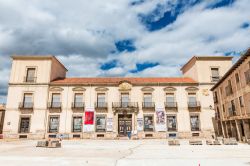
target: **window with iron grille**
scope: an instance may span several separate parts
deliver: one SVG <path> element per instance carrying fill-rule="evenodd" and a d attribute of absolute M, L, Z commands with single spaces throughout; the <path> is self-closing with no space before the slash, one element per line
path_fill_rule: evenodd
<path fill-rule="evenodd" d="M 30 122 L 30 118 L 28 117 L 21 117 L 20 121 L 19 132 L 22 133 L 29 133 Z"/>
<path fill-rule="evenodd" d="M 78 117 L 73 117 L 73 132 L 82 132 L 82 117 L 80 116 L 76 116 Z"/>
<path fill-rule="evenodd" d="M 199 116 L 197 115 L 191 115 L 190 117 L 191 131 L 199 131 L 200 129 L 200 125 Z"/>
<path fill-rule="evenodd" d="M 49 133 L 57 133 L 59 130 L 59 116 L 53 116 L 49 118 Z"/>
<path fill-rule="evenodd" d="M 168 131 L 177 131 L 177 120 L 175 115 L 169 115 L 171 116 L 167 116 L 167 127 Z"/>

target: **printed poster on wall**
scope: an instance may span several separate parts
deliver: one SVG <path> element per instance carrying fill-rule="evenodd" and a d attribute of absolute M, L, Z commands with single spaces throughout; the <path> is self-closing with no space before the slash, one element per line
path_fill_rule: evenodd
<path fill-rule="evenodd" d="M 87 125 L 93 125 L 94 123 L 94 112 L 85 112 L 85 117 L 84 124 Z"/>
<path fill-rule="evenodd" d="M 163 108 L 156 108 L 156 127 L 155 125 L 156 131 L 166 131 L 166 122 L 165 113 L 165 109 Z"/>
<path fill-rule="evenodd" d="M 107 118 L 106 129 L 108 132 L 112 132 L 113 130 L 113 118 Z"/>
<path fill-rule="evenodd" d="M 88 108 L 85 110 L 84 125 L 84 131 L 86 132 L 90 132 L 94 131 L 94 109 L 92 108 Z"/>
<path fill-rule="evenodd" d="M 143 131 L 143 118 L 137 118 L 137 131 Z"/>

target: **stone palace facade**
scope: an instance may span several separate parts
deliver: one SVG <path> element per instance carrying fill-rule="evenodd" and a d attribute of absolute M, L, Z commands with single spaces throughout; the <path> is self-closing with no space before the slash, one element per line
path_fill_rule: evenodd
<path fill-rule="evenodd" d="M 126 136 L 131 133 L 132 137 L 141 138 L 167 138 L 171 137 L 184 138 L 200 137 L 201 138 L 209 138 L 213 136 L 215 132 L 215 116 L 213 95 L 210 89 L 226 72 L 232 65 L 232 57 L 216 56 L 193 56 L 181 69 L 183 76 L 179 77 L 169 77 L 155 78 L 141 77 L 129 78 L 125 77 L 121 78 L 112 77 L 108 78 L 66 78 L 67 69 L 55 56 L 13 56 L 12 68 L 9 83 L 5 117 L 3 131 L 4 138 L 18 138 L 39 139 L 59 136 L 70 138 L 85 138 L 94 139 L 98 138 L 109 139 L 114 139 Z"/>

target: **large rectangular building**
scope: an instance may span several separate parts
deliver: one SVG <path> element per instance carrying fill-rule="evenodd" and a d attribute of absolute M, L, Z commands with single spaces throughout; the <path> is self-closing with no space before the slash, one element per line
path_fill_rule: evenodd
<path fill-rule="evenodd" d="M 239 60 L 229 69 L 223 77 L 212 89 L 214 94 L 214 98 L 216 113 L 216 135 L 223 136 L 228 138 L 230 137 L 234 137 L 241 141 L 247 141 L 247 139 L 250 139 L 250 48 L 245 54 L 241 56 Z"/>
<path fill-rule="evenodd" d="M 232 65 L 232 57 L 216 56 L 195 56 L 181 69 L 183 73 L 183 77 L 142 78 L 129 78 L 125 77 L 121 78 L 66 78 L 67 69 L 53 56 L 12 56 L 13 60 L 9 84 L 5 119 L 3 133 L 5 138 L 23 138 L 38 139 L 51 137 L 55 137 L 59 134 L 64 137 L 75 138 L 105 138 L 114 139 L 118 137 L 126 136 L 131 133 L 132 137 L 141 138 L 166 138 L 170 137 L 187 138 L 196 137 L 209 138 L 214 135 L 214 118 L 215 116 L 212 92 L 209 90 Z"/>

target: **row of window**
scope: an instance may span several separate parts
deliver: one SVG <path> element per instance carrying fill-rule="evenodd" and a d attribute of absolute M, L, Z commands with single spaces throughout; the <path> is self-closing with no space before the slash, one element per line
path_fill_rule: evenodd
<path fill-rule="evenodd" d="M 227 112 L 228 116 L 236 116 L 238 114 L 240 113 L 237 113 L 235 102 L 237 102 L 237 101 L 234 100 L 238 100 L 238 104 L 239 104 L 240 107 L 244 107 L 243 100 L 242 96 L 241 96 L 237 99 L 229 101 L 231 102 L 229 103 L 227 109 L 228 107 Z M 217 107 L 217 118 L 221 119 L 220 118 L 220 114 L 219 107 Z M 222 108 L 225 115 L 225 106 L 223 103 Z"/>
<path fill-rule="evenodd" d="M 48 133 L 57 133 L 59 132 L 59 128 L 60 116 L 50 116 L 49 119 L 48 129 Z M 105 132 L 106 130 L 106 116 L 104 115 L 96 115 L 96 132 Z M 82 116 L 74 116 L 72 122 L 72 132 L 82 132 L 83 123 L 83 119 Z M 168 115 L 167 118 L 167 130 L 171 132 L 177 131 L 177 120 L 176 115 Z M 21 117 L 20 122 L 19 132 L 22 133 L 29 133 L 30 125 L 30 117 Z M 154 131 L 154 116 L 152 115 L 145 115 L 144 118 L 144 131 Z M 200 123 L 199 116 L 197 115 L 190 115 L 190 119 L 191 131 L 199 131 L 200 129 Z"/>
<path fill-rule="evenodd" d="M 228 81 L 227 86 L 225 88 L 225 92 L 226 96 L 229 96 L 233 94 L 234 93 L 233 91 L 231 79 L 229 80 Z M 250 61 L 249 64 L 249 68 L 245 73 L 244 71 L 245 80 L 246 84 L 249 84 L 250 82 Z M 235 73 L 234 77 L 236 84 L 239 84 L 240 82 L 240 77 L 239 73 Z M 220 87 L 220 93 L 223 94 L 223 87 Z M 217 92 L 215 92 L 215 95 L 214 93 L 216 100 L 217 98 Z M 217 100 L 216 101 L 217 103 Z"/>
<path fill-rule="evenodd" d="M 23 108 L 32 108 L 33 106 L 33 94 L 31 93 L 25 93 L 24 96 L 23 101 L 21 104 Z M 51 99 L 51 107 L 60 107 L 61 105 L 61 97 L 60 93 L 53 93 Z M 84 106 L 83 103 L 84 100 L 83 93 L 75 93 L 74 98 L 74 107 L 82 107 Z M 174 93 L 167 93 L 166 96 L 166 100 L 167 106 L 171 107 L 175 107 L 176 106 Z M 145 93 L 143 97 L 144 108 L 145 107 L 152 107 L 152 94 L 150 93 Z M 197 106 L 198 103 L 196 98 L 196 94 L 194 93 L 188 93 L 188 101 L 189 107 L 196 106 Z M 97 102 L 98 106 L 102 106 L 106 101 L 106 97 L 105 93 L 98 93 L 97 96 Z M 129 94 L 127 93 L 121 93 L 121 97 L 120 99 L 121 103 L 125 103 L 123 104 L 129 103 L 130 99 L 129 98 Z"/>
<path fill-rule="evenodd" d="M 35 78 L 36 74 L 36 68 L 34 67 L 29 67 L 28 69 L 27 67 L 26 76 L 24 80 L 26 82 L 36 82 L 36 76 Z M 211 81 L 213 82 L 217 82 L 220 78 L 219 72 L 219 68 L 217 67 L 212 67 L 211 70 Z"/>

